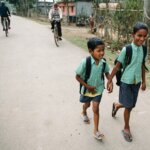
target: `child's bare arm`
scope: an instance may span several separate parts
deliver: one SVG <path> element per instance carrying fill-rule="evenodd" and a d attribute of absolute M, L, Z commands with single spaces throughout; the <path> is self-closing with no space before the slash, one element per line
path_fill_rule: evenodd
<path fill-rule="evenodd" d="M 86 90 L 87 88 L 89 92 L 95 93 L 96 91 L 95 92 L 96 88 L 96 87 L 88 85 L 89 84 L 85 83 L 83 79 L 78 75 L 76 75 L 76 80 L 81 84 L 86 87 Z"/>
<path fill-rule="evenodd" d="M 110 85 L 112 82 L 112 80 L 115 75 L 120 68 L 121 67 L 121 63 L 119 62 L 118 61 L 115 67 L 114 67 L 111 73 L 108 77 L 107 88 L 107 90 L 109 90 L 111 85 Z"/>
<path fill-rule="evenodd" d="M 108 81 L 110 77 L 110 73 L 108 72 L 106 73 L 105 74 L 105 75 L 107 79 Z"/>
<path fill-rule="evenodd" d="M 117 63 L 113 69 L 109 77 L 108 82 L 112 82 L 112 80 L 115 75 L 120 68 L 121 67 L 121 63 L 119 62 L 117 62 Z"/>
<path fill-rule="evenodd" d="M 113 83 L 112 81 L 109 85 L 110 86 L 106 89 L 109 91 L 110 94 L 113 90 Z M 108 72 L 106 73 L 105 74 L 105 75 L 107 79 L 108 81 L 110 77 L 110 73 Z"/>

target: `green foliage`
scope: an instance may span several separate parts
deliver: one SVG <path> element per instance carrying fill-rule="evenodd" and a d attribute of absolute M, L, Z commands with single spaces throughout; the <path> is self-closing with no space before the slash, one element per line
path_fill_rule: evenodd
<path fill-rule="evenodd" d="M 121 41 L 117 40 L 113 40 L 111 43 L 111 47 L 112 51 L 116 51 L 121 49 L 123 44 Z"/>
<path fill-rule="evenodd" d="M 118 40 L 124 40 L 124 42 L 128 42 L 130 39 L 130 35 L 132 32 L 132 28 L 134 24 L 138 21 L 142 21 L 143 19 L 143 11 L 140 10 L 143 10 L 143 1 L 135 0 L 126 0 L 125 2 L 124 0 L 123 7 L 124 5 L 123 9 L 121 9 L 115 12 L 114 15 L 113 20 L 113 24 L 114 30 L 117 30 L 118 32 Z"/>
<path fill-rule="evenodd" d="M 58 0 L 58 2 L 92 2 L 94 0 Z"/>
<path fill-rule="evenodd" d="M 24 16 L 27 16 L 28 12 L 29 9 L 32 8 L 33 8 L 33 4 L 37 3 L 36 2 L 36 0 L 8 0 L 10 3 L 15 5 L 17 9 L 18 14 L 20 14 Z"/>
<path fill-rule="evenodd" d="M 15 5 L 20 2 L 18 1 L 20 0 L 8 0 L 10 3 Z"/>
<path fill-rule="evenodd" d="M 143 1 L 139 0 L 126 0 L 125 3 L 125 9 L 133 9 L 137 10 L 138 9 L 142 9 L 143 7 Z"/>

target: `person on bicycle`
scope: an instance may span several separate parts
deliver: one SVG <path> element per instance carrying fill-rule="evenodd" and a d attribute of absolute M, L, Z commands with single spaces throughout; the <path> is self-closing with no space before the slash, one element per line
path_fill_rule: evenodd
<path fill-rule="evenodd" d="M 3 20 L 4 22 L 4 17 L 6 17 L 8 21 L 8 27 L 10 30 L 10 22 L 9 15 L 10 17 L 10 12 L 7 6 L 5 6 L 5 4 L 2 0 L 1 2 L 0 13 L 1 19 L 1 23 L 3 27 L 3 32 L 5 30 Z"/>
<path fill-rule="evenodd" d="M 62 33 L 61 26 L 62 14 L 62 10 L 59 8 L 57 3 L 56 2 L 50 10 L 49 13 L 49 19 L 51 23 L 51 27 L 52 25 L 51 29 L 54 30 L 54 22 L 57 21 L 56 24 L 57 22 L 58 32 L 59 40 L 63 40 L 61 39 Z"/>

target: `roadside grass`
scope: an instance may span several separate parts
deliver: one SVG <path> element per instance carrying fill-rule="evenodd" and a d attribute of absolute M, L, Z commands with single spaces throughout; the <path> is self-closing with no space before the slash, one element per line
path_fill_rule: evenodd
<path fill-rule="evenodd" d="M 68 40 L 72 43 L 82 48 L 83 49 L 88 51 L 87 46 L 87 39 L 82 37 L 74 36 L 66 36 L 64 35 L 67 40 Z"/>
<path fill-rule="evenodd" d="M 65 33 L 64 31 L 63 37 L 72 43 L 78 46 L 84 50 L 88 52 L 87 45 L 87 41 L 86 37 L 81 37 L 81 35 L 77 35 L 79 36 L 75 35 L 75 36 L 70 33 L 65 34 Z M 113 52 L 112 54 L 112 51 L 106 47 L 105 50 L 105 56 L 104 56 L 112 68 L 114 65 L 114 61 L 117 56 L 117 52 Z M 148 88 L 150 89 L 150 62 L 147 62 L 146 65 L 149 70 L 149 72 L 146 72 L 146 79 L 147 83 L 146 83 Z"/>
<path fill-rule="evenodd" d="M 64 32 L 63 37 L 72 43 L 76 45 L 84 50 L 88 52 L 87 45 L 87 39 L 84 37 L 79 36 L 75 36 L 71 34 L 65 34 Z M 113 65 L 114 61 L 117 56 L 117 53 L 113 52 L 115 53 L 112 53 L 111 50 L 106 48 L 105 51 L 105 56 L 104 56 L 109 63 L 109 65 L 110 63 L 112 67 Z"/>

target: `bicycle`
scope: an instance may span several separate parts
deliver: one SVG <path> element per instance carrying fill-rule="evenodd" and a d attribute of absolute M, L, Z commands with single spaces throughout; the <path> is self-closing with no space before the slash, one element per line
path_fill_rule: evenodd
<path fill-rule="evenodd" d="M 57 47 L 59 47 L 59 41 L 60 41 L 58 33 L 58 29 L 57 22 L 60 22 L 56 20 L 54 20 L 54 40 Z"/>
<path fill-rule="evenodd" d="M 8 23 L 9 25 L 7 17 L 3 17 L 3 24 L 6 37 L 8 37 L 8 30 L 9 28 L 8 25 L 9 27 Z"/>

